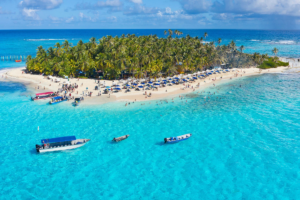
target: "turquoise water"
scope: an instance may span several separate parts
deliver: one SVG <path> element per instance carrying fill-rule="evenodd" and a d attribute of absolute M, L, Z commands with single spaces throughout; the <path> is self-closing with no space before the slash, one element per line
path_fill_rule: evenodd
<path fill-rule="evenodd" d="M 0 82 L 0 119 L 2 127 L 0 138 L 1 143 L 0 182 L 0 199 L 169 199 L 299 199 L 300 172 L 299 150 L 300 113 L 299 74 L 268 74 L 235 80 L 201 91 L 189 94 L 183 100 L 176 98 L 173 104 L 171 100 L 165 101 L 151 101 L 143 105 L 135 103 L 125 107 L 123 102 L 100 105 L 72 107 L 68 101 L 54 106 L 45 105 L 47 101 L 31 102 L 29 98 L 30 93 L 22 84 Z M 79 138 L 90 138 L 90 142 L 82 148 L 70 151 L 41 154 L 36 153 L 34 147 L 42 138 L 64 136 L 75 135 Z M 192 132 L 192 137 L 188 140 L 180 143 L 168 145 L 163 144 L 163 138 Z M 129 139 L 116 144 L 111 142 L 113 137 L 130 134 Z"/>

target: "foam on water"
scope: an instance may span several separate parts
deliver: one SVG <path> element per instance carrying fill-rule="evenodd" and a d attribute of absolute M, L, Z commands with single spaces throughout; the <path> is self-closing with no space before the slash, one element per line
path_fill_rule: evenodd
<path fill-rule="evenodd" d="M 297 199 L 299 195 L 300 173 L 299 149 L 300 113 L 299 74 L 271 74 L 234 80 L 220 86 L 189 94 L 183 99 L 176 98 L 174 104 L 170 99 L 166 101 L 149 101 L 144 105 L 133 103 L 126 107 L 121 102 L 96 106 L 86 106 L 72 107 L 68 101 L 57 105 L 48 105 L 46 100 L 31 102 L 22 85 L 9 86 L 12 93 L 2 90 L 8 86 L 0 86 L 0 119 L 2 127 L 0 138 L 1 143 L 0 182 L 0 196 L 4 199 L 94 199 L 275 199 Z M 41 139 L 75 134 L 79 138 L 90 138 L 91 142 L 79 149 L 56 153 L 36 154 L 34 147 Z M 163 144 L 163 138 L 187 133 L 193 134 L 189 140 L 177 144 L 169 145 Z M 111 142 L 113 137 L 130 134 L 128 139 L 116 144 Z"/>

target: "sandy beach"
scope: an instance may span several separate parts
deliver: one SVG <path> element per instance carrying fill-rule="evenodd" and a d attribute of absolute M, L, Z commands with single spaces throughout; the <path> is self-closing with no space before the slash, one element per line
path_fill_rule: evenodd
<path fill-rule="evenodd" d="M 92 97 L 86 97 L 84 103 L 87 104 L 101 104 L 116 101 L 130 102 L 135 101 L 156 100 L 188 93 L 197 90 L 204 89 L 214 84 L 215 85 L 221 84 L 224 80 L 233 80 L 238 78 L 266 73 L 281 73 L 289 67 L 280 67 L 272 69 L 262 70 L 252 67 L 253 68 L 237 69 L 233 72 L 230 72 L 218 74 L 214 74 L 204 79 L 199 79 L 191 83 L 187 83 L 159 88 L 154 91 L 150 90 L 146 90 L 148 95 L 151 91 L 152 96 L 146 98 L 145 91 L 134 91 L 132 88 L 131 92 L 125 93 L 125 89 L 117 93 L 103 94 L 104 88 L 100 88 L 102 93 L 99 97 L 99 90 L 95 90 L 95 86 L 98 86 L 98 81 L 94 79 L 82 79 L 70 78 L 69 81 L 71 85 L 76 83 L 79 87 L 70 95 L 76 97 L 85 96 L 88 92 L 92 92 Z M 29 89 L 36 93 L 49 92 L 49 91 L 56 92 L 62 87 L 62 83 L 68 80 L 57 77 L 53 78 L 60 78 L 60 83 L 55 83 L 53 80 L 49 79 L 45 76 L 40 75 L 24 74 L 25 67 L 10 69 L 3 71 L 0 75 L 0 81 L 12 81 L 24 83 Z M 105 82 L 105 86 L 112 86 L 113 83 L 119 83 L 118 79 L 114 81 L 110 80 L 101 80 L 101 84 Z M 195 86 L 200 83 L 200 88 Z"/>

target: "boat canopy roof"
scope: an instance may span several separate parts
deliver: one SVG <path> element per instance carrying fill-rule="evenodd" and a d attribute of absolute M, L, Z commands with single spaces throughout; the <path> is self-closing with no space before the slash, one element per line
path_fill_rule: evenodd
<path fill-rule="evenodd" d="M 47 92 L 43 93 L 37 93 L 36 96 L 46 95 L 53 94 L 53 92 Z"/>
<path fill-rule="evenodd" d="M 54 100 L 63 99 L 63 97 L 59 96 L 55 97 L 53 97 Z"/>
<path fill-rule="evenodd" d="M 76 140 L 76 137 L 74 136 L 65 136 L 67 137 L 62 137 L 47 139 L 42 139 L 41 142 L 44 143 L 51 143 L 60 142 L 64 142 L 69 141 Z"/>

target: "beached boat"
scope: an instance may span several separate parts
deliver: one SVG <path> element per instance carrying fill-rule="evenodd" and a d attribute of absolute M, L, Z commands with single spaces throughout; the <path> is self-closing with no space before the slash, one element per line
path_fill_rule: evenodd
<path fill-rule="evenodd" d="M 52 92 L 47 92 L 43 93 L 38 93 L 37 92 L 36 97 L 31 97 L 31 100 L 34 100 L 32 101 L 37 100 L 44 99 L 54 97 L 56 96 L 56 94 Z"/>
<path fill-rule="evenodd" d="M 186 134 L 184 135 L 183 135 L 175 137 L 166 138 L 164 139 L 165 143 L 174 143 L 182 141 L 189 139 L 192 135 L 193 134 Z"/>
<path fill-rule="evenodd" d="M 118 142 L 126 139 L 130 136 L 128 135 L 123 135 L 125 136 L 118 137 L 113 139 L 113 141 Z"/>
<path fill-rule="evenodd" d="M 42 139 L 41 141 L 42 145 L 36 145 L 36 151 L 40 153 L 57 151 L 61 151 L 66 150 L 78 148 L 86 144 L 91 139 L 76 139 L 76 137 L 74 136 L 69 136 L 65 137 L 61 137 L 48 139 Z"/>
<path fill-rule="evenodd" d="M 63 101 L 67 101 L 69 99 L 67 98 L 62 97 L 60 96 L 56 96 L 58 97 L 53 97 L 49 103 L 51 105 L 57 104 L 63 102 Z"/>
<path fill-rule="evenodd" d="M 78 106 L 80 102 L 84 100 L 84 98 L 82 97 L 78 97 L 77 99 L 76 97 L 73 104 L 76 106 Z"/>

